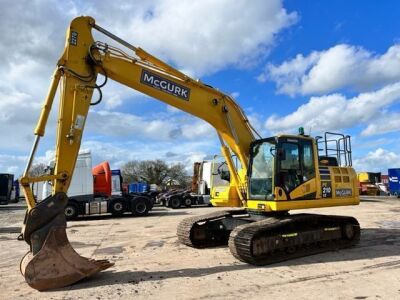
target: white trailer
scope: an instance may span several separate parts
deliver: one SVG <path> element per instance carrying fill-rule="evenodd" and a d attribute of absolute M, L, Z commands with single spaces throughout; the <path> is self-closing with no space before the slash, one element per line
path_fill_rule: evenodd
<path fill-rule="evenodd" d="M 67 193 L 69 200 L 65 210 L 66 219 L 74 219 L 81 215 L 89 215 L 110 213 L 115 216 L 119 216 L 126 212 L 130 211 L 137 216 L 145 216 L 153 206 L 152 202 L 148 197 L 126 194 L 123 193 L 121 185 L 122 182 L 119 170 L 111 171 L 107 161 L 94 168 L 100 167 L 103 172 L 97 175 L 93 175 L 92 163 L 92 159 L 90 151 L 80 151 L 77 160 L 69 189 Z M 43 199 L 51 194 L 51 185 L 47 182 L 43 188 Z M 102 180 L 105 176 L 109 176 L 110 180 Z M 50 164 L 50 168 L 54 167 L 54 160 Z M 109 192 L 101 192 L 105 187 Z"/>

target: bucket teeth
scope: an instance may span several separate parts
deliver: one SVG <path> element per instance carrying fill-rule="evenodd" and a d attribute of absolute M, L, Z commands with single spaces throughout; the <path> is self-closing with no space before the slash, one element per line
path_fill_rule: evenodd
<path fill-rule="evenodd" d="M 83 257 L 78 254 L 71 246 L 67 238 L 65 228 L 60 227 L 51 229 L 40 251 L 34 255 L 30 252 L 21 260 L 21 272 L 25 277 L 27 283 L 32 287 L 40 291 L 61 288 L 73 284 L 85 278 L 93 275 L 114 265 L 107 260 L 96 260 Z"/>
<path fill-rule="evenodd" d="M 22 259 L 20 265 L 20 270 L 26 281 L 31 287 L 41 291 L 60 288 L 68 286 L 104 270 L 115 265 L 107 260 L 96 260 L 80 256 L 73 248 L 68 240 L 66 232 L 66 222 L 64 212 L 64 208 L 68 199 L 65 194 L 59 193 L 54 196 L 50 196 L 41 202 L 27 214 L 24 226 L 24 239 L 30 246 L 30 251 Z"/>

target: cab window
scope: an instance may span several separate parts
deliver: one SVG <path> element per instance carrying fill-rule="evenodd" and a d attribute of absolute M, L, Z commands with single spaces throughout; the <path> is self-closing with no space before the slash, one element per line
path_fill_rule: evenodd
<path fill-rule="evenodd" d="M 283 142 L 281 150 L 279 154 L 280 158 L 280 167 L 279 180 L 283 188 L 288 192 L 292 191 L 295 188 L 301 183 L 300 178 L 301 178 L 300 157 L 299 144 Z"/>
<path fill-rule="evenodd" d="M 315 172 L 313 156 L 312 151 L 312 145 L 311 141 L 304 141 L 303 144 L 303 181 L 307 181 L 314 177 L 315 177 Z"/>
<path fill-rule="evenodd" d="M 280 162 L 280 165 L 281 169 L 290 170 L 300 170 L 300 163 L 299 148 L 298 144 L 290 143 L 283 143 L 282 145 L 282 149 L 283 153 L 282 158 Z"/>
<path fill-rule="evenodd" d="M 252 159 L 250 173 L 249 177 L 250 179 L 249 183 L 250 187 L 250 197 L 253 199 L 267 199 L 272 197 L 273 186 L 274 166 L 275 145 L 274 145 L 266 141 L 265 142 L 254 145 L 252 152 Z"/>
<path fill-rule="evenodd" d="M 312 142 L 308 140 L 301 140 L 296 143 L 294 142 L 284 142 L 281 144 L 281 148 L 279 152 L 279 169 L 278 180 L 282 188 L 288 192 L 290 192 L 303 183 L 315 177 L 315 170 L 313 156 Z"/>

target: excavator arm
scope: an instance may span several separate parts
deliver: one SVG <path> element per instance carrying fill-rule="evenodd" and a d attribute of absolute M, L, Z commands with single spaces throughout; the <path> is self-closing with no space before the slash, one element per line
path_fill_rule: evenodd
<path fill-rule="evenodd" d="M 64 51 L 57 65 L 35 132 L 35 139 L 29 160 L 21 181 L 28 207 L 23 230 L 24 239 L 30 246 L 30 250 L 21 263 L 21 270 L 30 285 L 39 290 L 44 290 L 66 286 L 111 266 L 108 261 L 96 261 L 84 258 L 78 255 L 69 244 L 65 231 L 66 225 L 63 210 L 68 199 L 66 195 L 72 176 L 81 143 L 82 137 L 90 106 L 98 104 L 102 96 L 101 88 L 111 79 L 202 119 L 212 125 L 216 130 L 221 143 L 222 152 L 229 168 L 233 184 L 242 203 L 237 205 L 246 205 L 246 183 L 244 175 L 249 161 L 249 148 L 256 132 L 237 103 L 228 95 L 184 74 L 143 50 L 133 46 L 95 24 L 95 20 L 90 17 L 78 17 L 72 21 L 68 30 Z M 52 174 L 38 177 L 30 177 L 29 173 L 40 138 L 45 134 L 46 125 L 58 87 L 60 87 L 60 98 L 55 153 L 55 167 Z M 36 205 L 30 184 L 34 182 L 52 180 L 53 191 L 50 197 Z M 129 49 L 130 54 L 101 42 L 95 42 L 92 33 L 93 29 L 97 30 Z M 238 172 L 231 158 L 232 153 L 238 157 L 242 169 Z M 92 98 L 95 89 L 101 97 L 93 102 Z M 103 75 L 104 80 L 101 84 L 97 83 L 98 74 Z"/>
<path fill-rule="evenodd" d="M 212 125 L 216 130 L 220 139 L 224 156 L 227 161 L 231 161 L 231 152 L 238 156 L 245 173 L 249 158 L 248 156 L 250 143 L 254 140 L 254 130 L 240 107 L 230 96 L 199 81 L 189 77 L 141 49 L 128 44 L 97 25 L 91 17 L 79 17 L 72 21 L 68 31 L 64 52 L 57 65 L 53 78 L 35 133 L 36 137 L 30 159 L 22 179 L 23 183 L 38 181 L 49 178 L 29 178 L 28 174 L 39 139 L 44 134 L 47 121 L 58 85 L 61 85 L 61 93 L 55 155 L 55 170 L 52 178 L 55 182 L 53 190 L 53 194 L 67 191 L 75 165 L 87 116 L 91 104 L 94 88 L 101 92 L 101 88 L 109 78 L 202 119 Z M 134 51 L 134 55 L 130 56 L 121 50 L 100 42 L 94 42 L 92 35 L 93 28 L 98 30 L 113 38 Z M 34 207 L 34 201 L 28 185 L 24 183 L 24 189 L 29 208 Z M 229 164 L 231 173 L 238 186 L 246 184 L 238 179 L 234 164 Z M 105 82 L 99 87 L 96 83 L 97 74 L 102 74 L 105 78 Z"/>

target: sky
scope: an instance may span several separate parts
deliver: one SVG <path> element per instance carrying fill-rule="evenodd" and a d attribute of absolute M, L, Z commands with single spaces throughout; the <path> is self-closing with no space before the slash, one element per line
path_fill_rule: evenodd
<path fill-rule="evenodd" d="M 34 138 L 33 133 L 56 63 L 63 50 L 66 29 L 73 18 L 82 15 L 91 15 L 100 26 L 169 63 L 183 72 L 233 96 L 245 111 L 254 127 L 265 137 L 281 133 L 295 133 L 301 125 L 307 133 L 315 136 L 327 131 L 341 132 L 352 136 L 353 164 L 357 171 L 379 171 L 386 174 L 389 167 L 400 167 L 400 25 L 398 1 L 354 1 L 204 0 L 200 1 L 156 0 L 145 1 L 65 0 L 0 0 L 2 8 L 0 12 L 0 126 L 0 173 L 13 173 L 19 176 L 23 171 Z M 183 163 L 191 170 L 192 164 L 219 153 L 219 142 L 214 129 L 203 121 L 110 80 L 103 89 L 104 97 L 102 103 L 90 109 L 81 148 L 91 150 L 94 163 L 108 160 L 113 168 L 119 168 L 128 160 L 161 159 L 171 163 Z M 57 107 L 55 105 L 35 161 L 47 163 L 53 155 Z M 95 38 L 104 41 L 104 37 L 96 33 Z"/>

